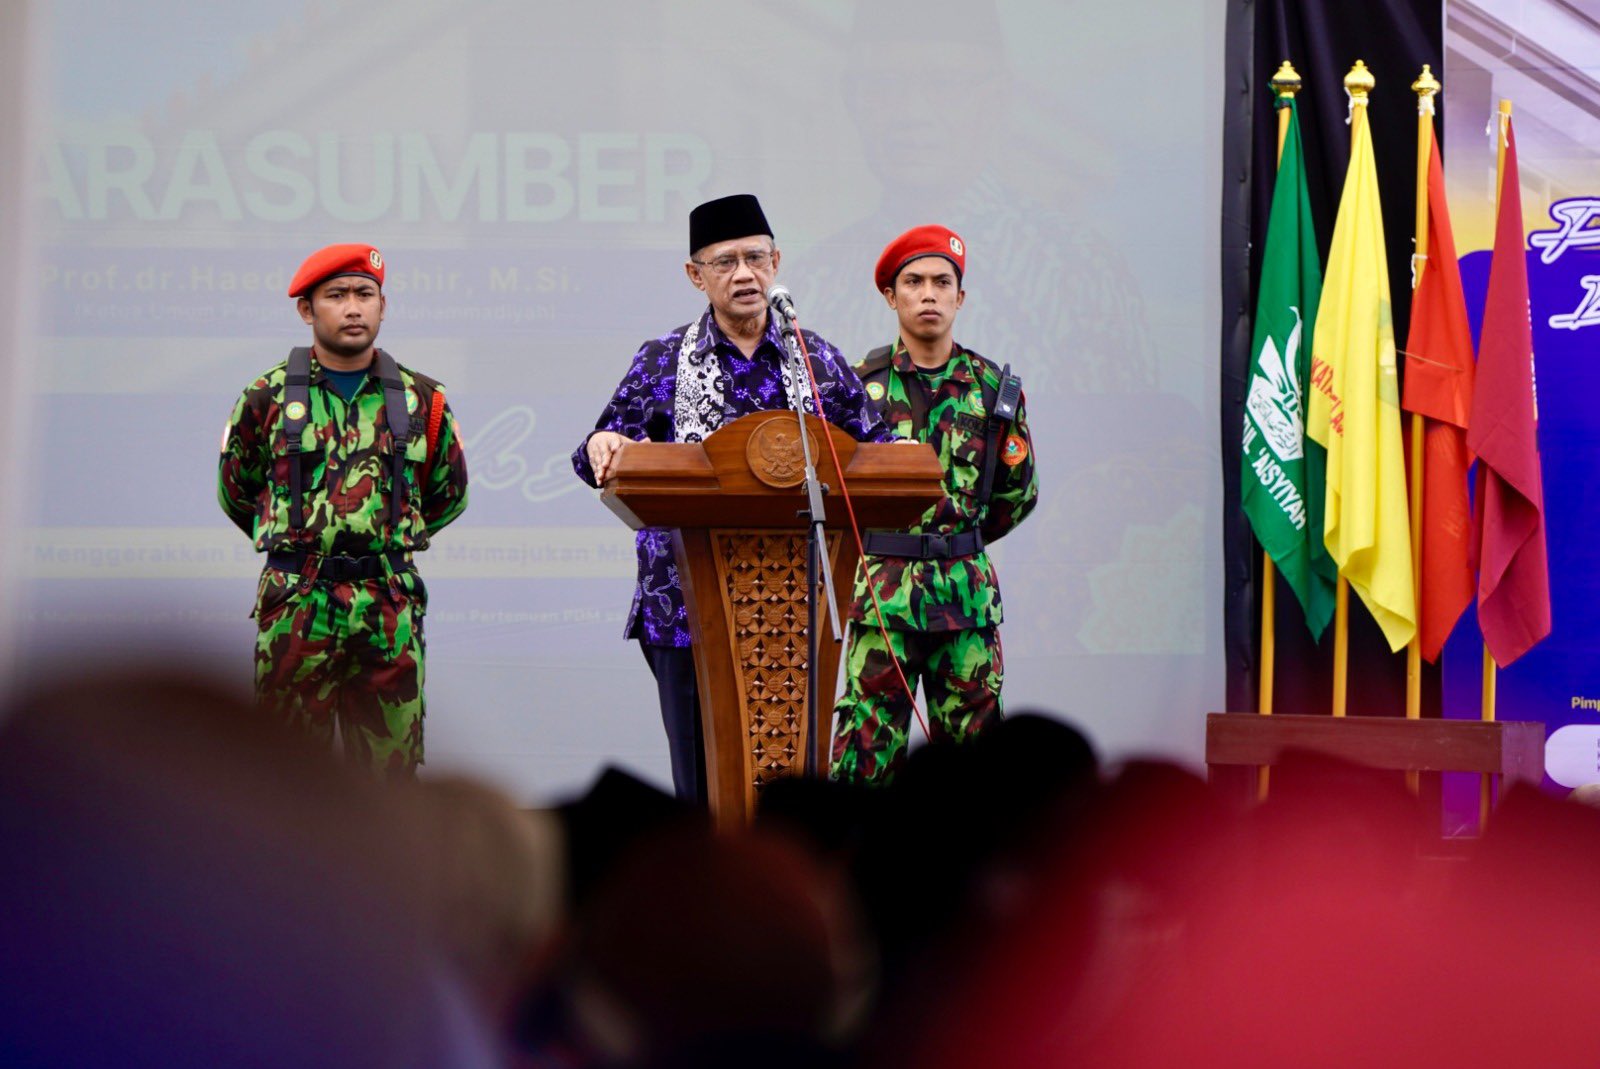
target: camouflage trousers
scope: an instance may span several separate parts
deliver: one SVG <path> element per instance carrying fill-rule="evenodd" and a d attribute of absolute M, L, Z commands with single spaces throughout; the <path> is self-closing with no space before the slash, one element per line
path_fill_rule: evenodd
<path fill-rule="evenodd" d="M 302 583 L 302 577 L 269 567 L 263 572 L 255 612 L 258 628 L 255 656 L 256 698 L 294 727 L 332 748 L 337 745 L 349 761 L 388 775 L 410 776 L 423 759 L 425 586 L 413 570 L 396 574 L 392 581 L 386 578 Z"/>
<path fill-rule="evenodd" d="M 913 703 L 890 658 L 891 651 L 902 667 L 907 685 L 915 689 L 920 681 L 926 702 L 928 726 L 932 739 L 969 740 L 1001 718 L 1000 694 L 1003 678 L 1003 657 L 997 626 L 936 632 L 888 630 L 889 642 L 876 626 L 852 625 L 846 656 L 847 689 L 836 706 L 831 775 L 840 780 L 868 783 L 889 783 L 905 761 Z"/>

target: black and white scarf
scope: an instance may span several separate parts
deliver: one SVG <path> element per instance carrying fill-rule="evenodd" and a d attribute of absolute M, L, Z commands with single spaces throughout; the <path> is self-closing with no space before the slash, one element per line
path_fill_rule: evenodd
<path fill-rule="evenodd" d="M 699 443 L 729 420 L 748 413 L 732 411 L 727 403 L 722 365 L 709 338 L 704 346 L 697 344 L 702 326 L 713 313 L 708 312 L 686 328 L 678 354 L 673 412 L 675 441 Z M 791 361 L 785 357 L 781 363 L 780 370 L 786 406 L 791 405 L 795 392 L 794 374 Z M 802 368 L 803 403 L 806 411 L 815 414 L 815 405 L 809 383 Z"/>

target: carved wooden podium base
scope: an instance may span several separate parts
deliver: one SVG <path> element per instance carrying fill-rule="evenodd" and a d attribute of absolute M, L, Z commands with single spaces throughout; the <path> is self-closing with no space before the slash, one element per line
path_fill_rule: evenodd
<path fill-rule="evenodd" d="M 750 819 L 759 789 L 779 776 L 814 768 L 824 775 L 841 648 L 825 620 L 817 669 L 818 721 L 814 734 L 807 727 L 806 503 L 798 423 L 792 412 L 762 412 L 731 422 L 701 444 L 637 443 L 624 450 L 616 472 L 602 491 L 602 500 L 630 525 L 676 528 L 675 549 L 693 637 L 710 804 L 718 825 L 738 825 Z M 929 446 L 858 443 L 837 428 L 809 416 L 805 421 L 820 482 L 827 484 L 827 540 L 836 591 L 848 604 L 860 558 L 839 489 L 836 453 L 861 527 L 904 528 L 942 497 L 941 469 Z"/>
<path fill-rule="evenodd" d="M 804 773 L 808 751 L 814 768 L 825 771 L 840 652 L 833 627 L 825 619 L 818 666 L 818 724 L 814 736 L 807 727 L 807 669 L 806 536 L 771 530 L 692 529 L 679 532 L 679 574 L 691 577 L 685 588 L 689 614 L 696 628 L 696 672 L 702 694 L 733 694 L 736 700 L 701 703 L 706 738 L 719 740 L 707 753 L 707 785 L 714 812 L 732 823 L 753 811 L 757 790 L 781 775 Z M 839 576 L 854 576 L 859 557 L 852 542 L 830 532 L 827 540 L 830 557 Z"/>

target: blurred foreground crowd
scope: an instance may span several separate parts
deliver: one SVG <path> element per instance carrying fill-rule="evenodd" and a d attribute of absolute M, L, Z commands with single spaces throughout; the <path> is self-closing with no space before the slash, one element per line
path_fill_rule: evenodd
<path fill-rule="evenodd" d="M 920 748 L 894 786 L 869 792 L 823 781 L 783 780 L 766 791 L 753 829 L 715 834 L 704 815 L 619 772 L 606 772 L 582 798 L 530 812 L 489 787 L 459 779 L 375 783 L 264 721 L 245 698 L 209 681 L 131 668 L 52 680 L 18 692 L 0 730 L 0 1066 L 529 1067 L 1386 1066 L 1586 1065 L 1600 1055 L 1600 811 L 1528 791 L 1512 791 L 1472 847 L 1442 854 L 1421 807 L 1395 778 L 1308 759 L 1280 766 L 1265 805 L 1237 807 L 1183 767 L 1146 761 L 1103 768 L 1081 734 L 1055 718 L 1019 714 L 968 746 Z"/>

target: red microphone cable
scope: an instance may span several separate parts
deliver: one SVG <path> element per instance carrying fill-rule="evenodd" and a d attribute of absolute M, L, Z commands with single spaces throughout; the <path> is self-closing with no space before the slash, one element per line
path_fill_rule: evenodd
<path fill-rule="evenodd" d="M 926 738 L 931 739 L 931 733 L 915 698 L 914 688 L 909 684 L 900 661 L 894 652 L 894 647 L 884 620 L 885 616 L 875 583 L 868 578 L 866 585 L 878 617 L 878 627 L 884 639 L 886 651 L 899 681 L 909 701 L 914 715 Z M 867 556 L 840 459 L 830 434 L 825 436 L 838 480 L 840 493 L 845 504 L 851 532 L 864 567 Z M 826 423 L 815 370 L 798 321 L 795 316 L 795 333 L 805 365 L 817 416 Z"/>

